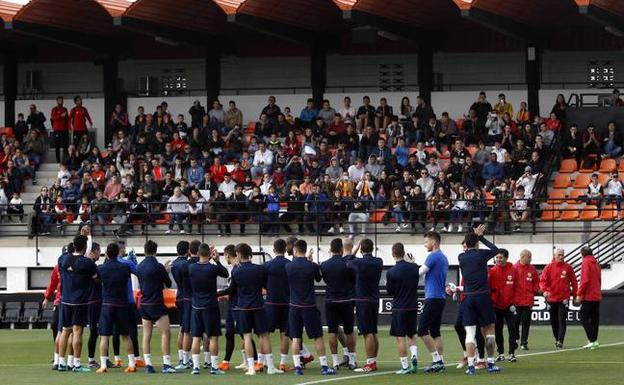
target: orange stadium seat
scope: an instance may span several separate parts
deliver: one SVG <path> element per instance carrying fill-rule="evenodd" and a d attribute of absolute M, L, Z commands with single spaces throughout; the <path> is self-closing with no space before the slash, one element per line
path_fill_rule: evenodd
<path fill-rule="evenodd" d="M 617 166 L 615 159 L 609 158 L 607 158 L 602 160 L 600 164 L 599 171 L 603 173 L 609 173 L 615 170 L 616 170 Z"/>
<path fill-rule="evenodd" d="M 574 205 L 567 205 L 563 210 L 559 219 L 561 220 L 570 221 L 576 220 L 579 218 L 579 214 L 578 207 Z"/>
<path fill-rule="evenodd" d="M 580 215 L 580 219 L 584 221 L 588 221 L 597 219 L 599 216 L 597 207 L 593 205 L 588 205 L 581 211 Z"/>
<path fill-rule="evenodd" d="M 608 182 L 610 175 L 609 173 L 604 173 L 606 174 L 598 174 L 598 182 L 602 185 L 604 185 Z"/>
<path fill-rule="evenodd" d="M 548 206 L 548 208 L 544 209 L 542 212 L 541 220 L 546 221 L 552 221 L 556 220 L 560 217 L 560 213 L 559 208 L 558 208 L 554 206 Z"/>
<path fill-rule="evenodd" d="M 567 174 L 560 174 L 556 176 L 553 184 L 553 188 L 558 189 L 562 189 L 570 187 L 572 184 L 570 176 Z"/>
<path fill-rule="evenodd" d="M 560 166 L 559 172 L 564 173 L 571 173 L 577 171 L 577 167 L 578 167 L 577 163 L 575 159 L 563 159 Z"/>
<path fill-rule="evenodd" d="M 575 179 L 573 186 L 575 188 L 580 188 L 582 189 L 587 188 L 590 182 L 590 178 L 588 174 L 578 174 Z"/>
<path fill-rule="evenodd" d="M 600 218 L 601 220 L 610 221 L 617 220 L 618 218 L 618 213 L 617 206 L 614 204 L 608 204 L 610 205 L 605 205 L 602 209 L 600 213 Z"/>
<path fill-rule="evenodd" d="M 549 194 L 549 198 L 547 202 L 549 205 L 560 204 L 564 202 L 565 200 L 566 194 L 566 190 L 560 189 L 553 189 L 555 190 L 551 190 Z"/>
<path fill-rule="evenodd" d="M 566 202 L 569 203 L 573 204 L 578 203 L 580 197 L 584 195 L 586 195 L 586 191 L 581 189 L 574 189 L 568 194 L 568 198 Z"/>

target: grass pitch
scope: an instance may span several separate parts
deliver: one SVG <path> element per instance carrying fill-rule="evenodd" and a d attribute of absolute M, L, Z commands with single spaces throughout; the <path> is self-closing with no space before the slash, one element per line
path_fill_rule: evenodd
<path fill-rule="evenodd" d="M 578 327 L 569 327 L 564 350 L 555 351 L 550 329 L 545 327 L 532 327 L 529 344 L 530 352 L 518 351 L 518 363 L 502 363 L 503 373 L 491 375 L 479 370 L 476 377 L 467 377 L 462 370 L 455 369 L 455 363 L 462 357 L 458 341 L 454 331 L 448 328 L 443 331 L 445 347 L 444 356 L 448 364 L 446 374 L 419 374 L 404 376 L 393 375 L 399 366 L 394 339 L 388 336 L 387 330 L 381 330 L 380 337 L 379 371 L 371 374 L 358 374 L 342 369 L 337 376 L 320 376 L 317 359 L 309 366 L 304 376 L 297 377 L 290 373 L 278 376 L 258 375 L 254 377 L 244 376 L 242 371 L 233 370 L 224 376 L 211 376 L 203 370 L 200 376 L 191 376 L 188 371 L 171 375 L 154 374 L 148 375 L 140 371 L 133 374 L 126 374 L 120 369 L 111 369 L 105 376 L 94 373 L 60 373 L 51 371 L 52 343 L 51 332 L 43 330 L 0 330 L 0 378 L 4 384 L 96 385 L 103 384 L 203 384 L 208 383 L 234 385 L 239 384 L 261 385 L 320 384 L 326 383 L 354 385 L 408 384 L 421 383 L 429 385 L 444 384 L 489 384 L 522 385 L 558 384 L 607 385 L 621 382 L 624 371 L 624 327 L 603 327 L 600 331 L 601 348 L 593 351 L 577 349 L 586 342 L 583 330 Z M 152 358 L 158 371 L 161 364 L 158 335 L 154 335 L 152 343 Z M 432 358 L 419 340 L 419 366 L 424 367 Z M 232 360 L 234 365 L 240 363 L 239 340 Z M 358 360 L 361 365 L 365 360 L 362 346 L 358 346 Z M 177 358 L 176 350 L 172 348 L 172 360 Z M 222 358 L 224 341 L 222 337 L 220 353 Z M 278 363 L 279 357 L 274 347 L 274 358 Z M 82 357 L 83 363 L 87 361 L 85 352 Z M 174 331 L 172 337 L 176 337 L 178 331 Z"/>

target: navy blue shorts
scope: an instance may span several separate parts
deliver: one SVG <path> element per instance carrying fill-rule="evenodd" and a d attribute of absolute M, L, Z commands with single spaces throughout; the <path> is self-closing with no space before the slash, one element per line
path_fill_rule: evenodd
<path fill-rule="evenodd" d="M 252 333 L 252 332 L 258 335 L 270 332 L 269 331 L 269 327 L 268 320 L 266 312 L 264 308 L 253 310 L 237 310 L 237 329 L 240 334 Z"/>
<path fill-rule="evenodd" d="M 69 305 L 61 303 L 60 318 L 60 326 L 63 328 L 68 328 L 74 326 L 80 326 L 85 327 L 88 323 L 88 304 L 80 305 Z"/>
<path fill-rule="evenodd" d="M 221 325 L 220 312 L 218 307 L 213 308 L 201 309 L 192 308 L 191 313 L 191 332 L 192 337 L 197 337 L 201 338 L 205 333 L 208 337 L 221 336 Z"/>
<path fill-rule="evenodd" d="M 161 317 L 168 314 L 167 308 L 162 304 L 141 304 L 139 308 L 139 313 L 142 319 L 154 322 L 158 321 Z"/>
<path fill-rule="evenodd" d="M 462 305 L 464 306 L 463 313 L 463 326 L 476 326 L 478 325 L 485 326 L 495 323 L 495 315 L 493 303 L 489 293 L 484 294 L 466 295 Z"/>
<path fill-rule="evenodd" d="M 287 333 L 288 325 L 289 305 L 281 305 L 265 304 L 265 308 L 268 321 L 269 328 L 269 332 L 273 333 L 279 328 L 280 332 Z"/>
<path fill-rule="evenodd" d="M 182 333 L 191 333 L 191 301 L 185 300 L 180 300 L 176 302 L 176 306 L 178 310 L 179 316 L 179 322 Z"/>
<path fill-rule="evenodd" d="M 423 311 L 419 319 L 418 328 L 418 336 L 430 335 L 432 338 L 436 338 L 440 336 L 440 329 L 442 321 L 442 316 L 446 301 L 445 299 L 435 298 L 425 299 Z"/>
<path fill-rule="evenodd" d="M 115 306 L 103 304 L 101 308 L 101 313 L 99 321 L 99 327 L 98 331 L 100 336 L 110 336 L 116 333 L 117 334 L 127 336 L 129 335 L 130 325 L 134 318 L 133 314 L 129 313 L 127 306 Z"/>
<path fill-rule="evenodd" d="M 417 308 L 412 310 L 393 310 L 392 315 L 390 331 L 390 336 L 401 337 L 411 337 L 417 334 L 417 316 L 418 312 Z"/>
<path fill-rule="evenodd" d="M 346 301 L 344 302 L 325 302 L 325 310 L 328 333 L 338 334 L 339 326 L 342 325 L 345 334 L 352 334 L 354 329 L 354 301 Z"/>
<path fill-rule="evenodd" d="M 316 306 L 308 307 L 300 307 L 290 306 L 289 309 L 288 322 L 289 320 L 288 329 L 288 336 L 291 338 L 302 338 L 304 328 L 309 339 L 315 339 L 323 336 L 322 323 L 320 313 Z"/>
<path fill-rule="evenodd" d="M 356 318 L 359 335 L 374 334 L 378 333 L 378 304 L 376 303 L 364 301 L 356 301 Z"/>
<path fill-rule="evenodd" d="M 93 303 L 89 303 L 88 308 L 88 318 L 89 326 L 91 329 L 96 328 L 98 327 L 101 311 L 102 303 L 100 302 L 95 302 Z"/>

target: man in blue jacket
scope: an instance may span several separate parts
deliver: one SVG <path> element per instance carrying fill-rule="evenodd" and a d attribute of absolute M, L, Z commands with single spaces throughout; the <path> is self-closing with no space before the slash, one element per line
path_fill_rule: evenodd
<path fill-rule="evenodd" d="M 505 176 L 505 172 L 503 164 L 499 163 L 497 160 L 497 155 L 494 151 L 490 155 L 490 161 L 485 164 L 482 171 L 482 177 L 486 184 L 490 185 L 494 184 L 503 180 Z"/>

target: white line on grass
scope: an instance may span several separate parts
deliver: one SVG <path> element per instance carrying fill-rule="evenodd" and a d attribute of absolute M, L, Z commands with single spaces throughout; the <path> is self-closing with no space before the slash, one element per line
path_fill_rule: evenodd
<path fill-rule="evenodd" d="M 328 383 L 338 381 L 342 381 L 353 380 L 365 377 L 370 377 L 386 375 L 395 373 L 395 371 L 386 371 L 382 372 L 377 372 L 360 375 L 353 375 L 345 377 L 336 377 L 325 379 L 311 381 L 294 384 L 297 385 L 311 385 L 315 384 Z M 578 347 L 576 348 L 570 348 L 554 350 L 550 351 L 536 352 L 519 355 L 516 357 L 525 357 L 545 355 L 562 353 L 572 351 L 584 350 L 584 347 Z M 608 347 L 624 345 L 624 342 L 616 342 L 618 343 L 602 344 L 601 343 L 600 347 Z M 453 365 L 457 363 L 448 362 L 449 365 Z M 394 361 L 382 361 L 385 362 L 396 362 Z M 582 362 L 585 363 L 590 363 L 588 362 Z"/>

